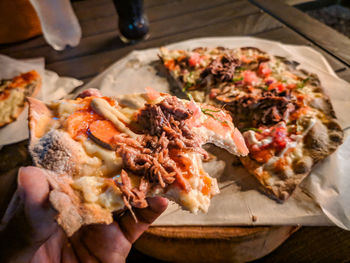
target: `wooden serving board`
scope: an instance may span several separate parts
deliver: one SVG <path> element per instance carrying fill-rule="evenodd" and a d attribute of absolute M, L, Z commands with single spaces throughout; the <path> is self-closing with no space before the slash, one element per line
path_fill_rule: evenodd
<path fill-rule="evenodd" d="M 284 226 L 262 227 L 231 227 L 193 226 L 178 226 L 160 227 L 156 226 L 148 229 L 135 244 L 136 249 L 145 254 L 161 260 L 173 262 L 245 262 L 254 260 L 263 257 L 275 249 L 280 245 L 292 234 L 300 228 L 299 226 Z"/>

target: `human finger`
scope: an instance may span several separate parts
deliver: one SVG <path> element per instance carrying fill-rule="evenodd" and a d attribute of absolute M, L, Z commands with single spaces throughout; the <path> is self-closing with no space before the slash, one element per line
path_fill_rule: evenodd
<path fill-rule="evenodd" d="M 64 263 L 77 263 L 79 262 L 77 258 L 73 249 L 72 245 L 66 237 L 63 241 L 62 247 L 61 262 Z"/>
<path fill-rule="evenodd" d="M 35 253 L 33 257 L 30 262 L 33 263 L 40 263 L 45 262 L 56 263 L 60 263 L 61 261 L 61 256 L 64 242 L 63 242 L 66 238 L 66 236 L 62 229 L 58 228 L 56 232 L 52 235 L 50 237 Z"/>
<path fill-rule="evenodd" d="M 82 230 L 80 230 L 80 231 L 74 234 L 70 239 L 70 243 L 71 243 L 76 256 L 80 262 L 89 263 L 98 263 L 98 261 L 95 256 L 91 253 L 85 245 L 81 238 Z"/>
<path fill-rule="evenodd" d="M 138 220 L 138 222 L 135 221 L 130 211 L 127 211 L 118 221 L 121 228 L 125 236 L 129 241 L 131 243 L 135 242 L 144 231 L 147 230 L 150 225 L 166 208 L 168 203 L 167 199 L 160 197 L 153 197 L 147 199 L 149 206 L 143 209 L 135 209 L 135 214 Z"/>
<path fill-rule="evenodd" d="M 102 224 L 96 225 L 92 225 L 85 228 L 82 235 L 82 240 L 91 253 L 95 255 L 100 261 L 105 262 L 124 262 L 131 248 L 131 244 L 122 231 L 117 223 L 113 222 L 112 224 L 106 225 Z"/>
<path fill-rule="evenodd" d="M 40 243 L 49 238 L 57 229 L 57 224 L 55 220 L 56 212 L 51 206 L 49 202 L 49 184 L 46 178 L 46 175 L 44 171 L 35 167 L 24 167 L 19 169 L 18 178 L 18 192 L 24 203 L 24 211 L 30 225 L 30 229 L 32 229 L 32 241 Z"/>
<path fill-rule="evenodd" d="M 16 207 L 10 207 L 5 216 L 6 218 L 5 222 L 6 226 L 3 230 L 1 244 L 3 248 L 6 247 L 2 252 L 2 257 L 13 258 L 13 261 L 28 262 L 39 248 L 45 242 L 54 234 L 58 227 L 54 217 L 56 213 L 49 203 L 49 185 L 46 179 L 45 172 L 35 167 L 26 167 L 20 169 L 18 173 L 18 186 L 15 197 L 15 201 L 10 203 Z M 15 242 L 11 241 L 15 238 Z"/>

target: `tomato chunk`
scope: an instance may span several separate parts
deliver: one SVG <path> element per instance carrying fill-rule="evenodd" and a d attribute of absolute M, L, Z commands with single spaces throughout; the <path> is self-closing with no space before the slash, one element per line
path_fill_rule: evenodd
<path fill-rule="evenodd" d="M 280 92 L 279 93 L 284 91 L 285 89 L 286 91 L 286 87 L 283 83 L 279 82 L 274 82 L 276 83 L 271 83 L 268 88 L 268 90 L 274 90 L 274 89 L 278 91 L 276 92 Z"/>
<path fill-rule="evenodd" d="M 96 121 L 95 121 L 89 125 L 89 130 L 90 134 L 94 137 L 93 139 L 99 143 L 100 143 L 104 144 L 101 146 L 109 145 L 113 142 L 113 138 L 114 136 L 119 134 L 120 133 L 115 127 L 111 121 L 107 120 L 98 120 Z"/>
<path fill-rule="evenodd" d="M 70 135 L 74 139 L 81 135 L 86 135 L 88 129 L 90 124 L 95 121 L 102 118 L 99 115 L 92 111 L 77 111 L 68 117 L 67 122 L 67 130 Z"/>
<path fill-rule="evenodd" d="M 259 82 L 259 78 L 257 76 L 255 72 L 248 70 L 247 70 L 243 72 L 244 81 L 246 84 L 253 85 L 257 84 Z"/>
<path fill-rule="evenodd" d="M 202 187 L 201 191 L 204 195 L 208 196 L 210 194 L 211 190 L 212 181 L 211 180 L 208 176 L 204 176 L 203 175 L 202 180 L 204 184 Z"/>
<path fill-rule="evenodd" d="M 265 63 L 260 63 L 258 71 L 258 74 L 263 77 L 268 77 L 271 73 L 272 72 L 268 64 L 269 63 L 263 62 Z"/>
<path fill-rule="evenodd" d="M 188 61 L 188 62 L 191 67 L 195 67 L 200 64 L 201 59 L 200 55 L 197 53 L 193 53 L 190 57 Z"/>

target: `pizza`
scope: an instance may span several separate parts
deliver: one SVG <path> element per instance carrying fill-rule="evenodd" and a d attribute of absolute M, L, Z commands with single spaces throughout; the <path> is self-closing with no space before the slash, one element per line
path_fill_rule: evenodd
<path fill-rule="evenodd" d="M 41 77 L 35 70 L 28 72 L 17 76 L 12 79 L 6 79 L 0 80 L 0 127 L 4 126 L 16 120 L 17 118 L 24 109 L 26 104 L 26 97 L 31 96 L 35 96 L 39 92 L 41 85 Z"/>
<path fill-rule="evenodd" d="M 210 198 L 219 192 L 217 181 L 204 171 L 202 162 L 208 159 L 208 153 L 201 146 L 207 143 L 213 143 L 238 156 L 248 155 L 248 151 L 242 134 L 234 126 L 230 115 L 226 110 L 209 105 L 176 98 L 167 94 L 159 93 L 148 87 L 147 93 L 126 95 L 114 98 L 104 97 L 96 90 L 86 90 L 77 99 L 53 101 L 47 104 L 33 98 L 29 98 L 29 118 L 30 140 L 29 150 L 35 164 L 45 170 L 52 189 L 50 193 L 50 201 L 59 214 L 57 220 L 66 232 L 70 236 L 83 225 L 95 223 L 112 223 L 112 213 L 127 209 L 147 207 L 146 196 L 164 196 L 178 203 L 182 208 L 194 213 L 200 211 L 207 212 L 210 202 Z"/>
<path fill-rule="evenodd" d="M 317 76 L 298 67 L 298 63 L 282 57 L 272 55 L 253 47 L 246 47 L 231 49 L 221 47 L 213 48 L 200 47 L 191 51 L 160 49 L 159 57 L 171 80 L 176 86 L 190 98 L 198 102 L 211 104 L 217 107 L 223 107 L 231 113 L 235 124 L 243 134 L 249 151 L 249 155 L 240 157 L 241 162 L 248 171 L 257 178 L 265 192 L 271 197 L 281 202 L 287 199 L 306 176 L 310 173 L 313 166 L 331 154 L 342 143 L 343 135 L 342 129 L 338 123 L 329 98 L 325 93 Z"/>

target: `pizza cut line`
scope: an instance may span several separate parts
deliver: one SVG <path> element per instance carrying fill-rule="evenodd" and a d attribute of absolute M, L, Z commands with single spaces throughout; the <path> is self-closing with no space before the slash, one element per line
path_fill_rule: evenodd
<path fill-rule="evenodd" d="M 33 70 L 26 73 L 21 74 L 11 79 L 6 79 L 0 80 L 0 127 L 4 126 L 15 121 L 26 106 L 26 97 L 34 97 L 39 91 L 41 87 L 41 77 L 37 72 Z"/>
<path fill-rule="evenodd" d="M 179 89 L 198 102 L 207 103 L 219 107 L 223 107 L 232 114 L 234 123 L 242 132 L 249 150 L 249 155 L 240 158 L 242 163 L 250 173 L 256 177 L 267 194 L 278 201 L 284 201 L 292 194 L 294 190 L 309 173 L 314 165 L 328 156 L 342 143 L 343 135 L 342 129 L 338 123 L 329 98 L 325 93 L 317 76 L 297 67 L 298 63 L 286 59 L 282 57 L 274 56 L 256 48 L 250 47 L 231 49 L 221 47 L 213 48 L 200 47 L 191 51 L 160 49 L 159 56 L 168 73 L 169 78 Z"/>
<path fill-rule="evenodd" d="M 210 202 L 210 198 L 219 192 L 216 179 L 209 176 L 202 167 L 202 160 L 208 159 L 208 154 L 201 146 L 206 143 L 213 143 L 240 157 L 249 154 L 244 139 L 238 129 L 233 126 L 230 114 L 223 109 L 208 105 L 180 99 L 148 89 L 147 94 L 135 94 L 120 96 L 116 99 L 104 97 L 96 90 L 89 90 L 82 93 L 80 97 L 74 100 L 60 100 L 46 104 L 33 98 L 29 98 L 30 153 L 36 166 L 46 169 L 47 177 L 53 189 L 50 193 L 50 201 L 59 213 L 57 220 L 66 232 L 70 236 L 83 225 L 95 223 L 112 223 L 112 212 L 119 211 L 126 207 L 132 211 L 132 207 L 143 208 L 147 206 L 146 197 L 160 195 L 173 200 L 185 209 L 195 213 L 199 211 L 207 212 Z"/>

